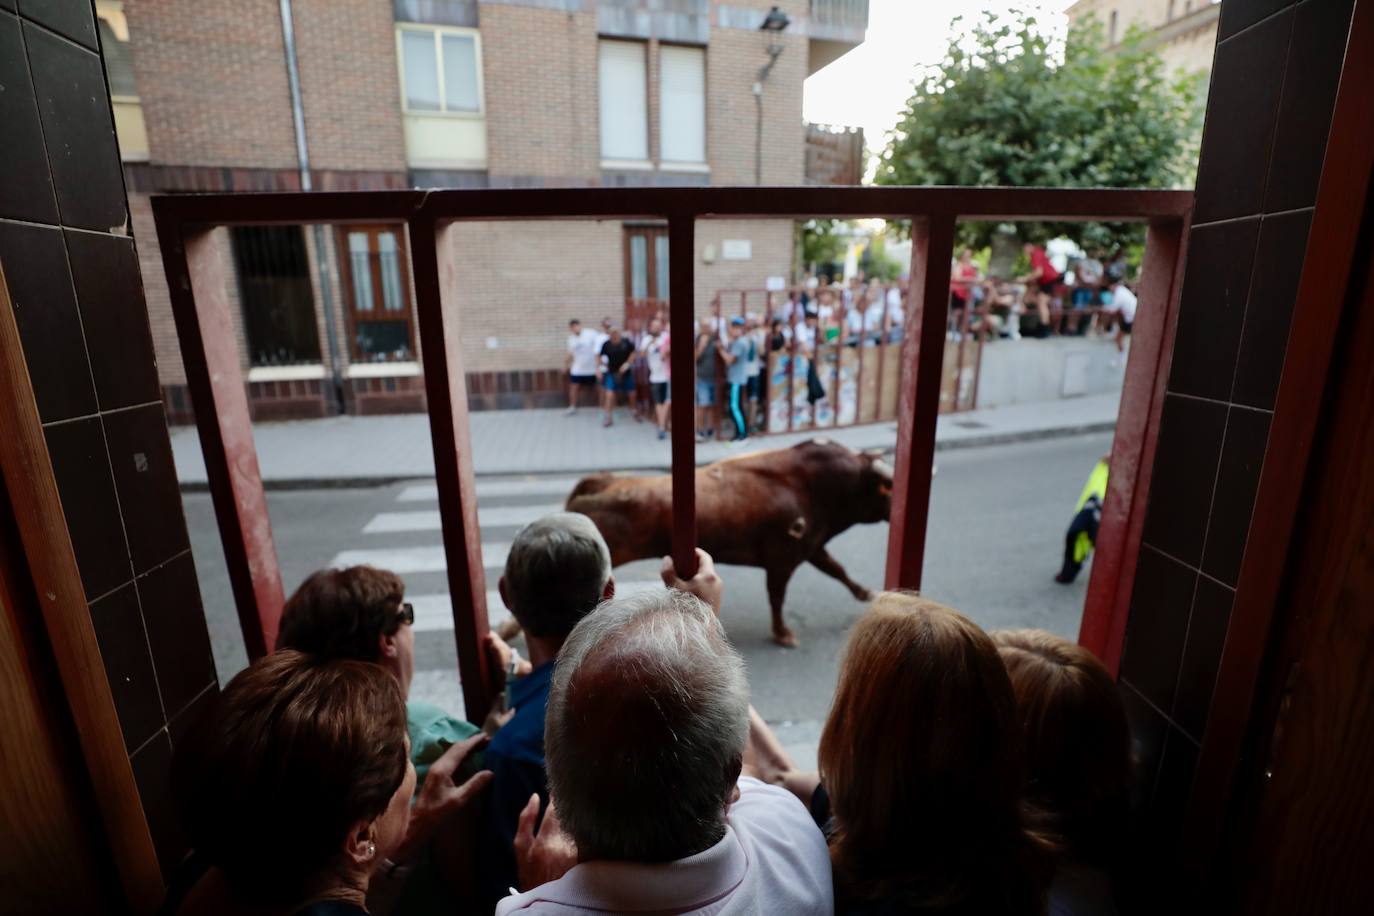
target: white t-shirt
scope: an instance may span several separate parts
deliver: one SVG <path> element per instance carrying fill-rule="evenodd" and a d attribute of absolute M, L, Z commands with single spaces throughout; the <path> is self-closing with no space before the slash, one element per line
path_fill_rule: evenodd
<path fill-rule="evenodd" d="M 1120 313 L 1123 321 L 1130 322 L 1134 321 L 1138 300 L 1135 294 L 1123 284 L 1116 287 L 1112 294 L 1112 308 Z"/>
<path fill-rule="evenodd" d="M 590 376 L 596 374 L 599 351 L 600 347 L 596 344 L 597 332 L 590 329 L 583 329 L 577 334 L 570 334 L 567 341 L 567 351 L 573 356 L 570 374 L 580 376 Z"/>
<path fill-rule="evenodd" d="M 740 796 L 728 811 L 726 835 L 714 846 L 693 856 L 665 864 L 600 861 L 579 864 L 559 879 L 522 894 L 507 897 L 498 903 L 495 914 L 555 914 L 559 916 L 618 913 L 695 914 L 714 916 L 763 916 L 769 914 L 832 916 L 834 908 L 831 868 L 826 840 L 800 801 L 786 790 L 746 777 L 739 780 Z"/>
<path fill-rule="evenodd" d="M 860 334 L 864 330 L 865 320 L 864 314 L 857 308 L 850 308 L 846 313 L 845 321 L 847 332 L 854 335 Z"/>
<path fill-rule="evenodd" d="M 664 356 L 665 345 L 669 340 L 667 332 L 662 332 L 656 338 L 646 333 L 641 340 L 640 349 L 645 355 L 649 369 L 649 383 L 664 383 L 669 381 L 669 362 Z"/>
<path fill-rule="evenodd" d="M 795 335 L 798 351 L 809 354 L 814 348 L 816 336 L 816 330 L 804 323 L 795 326 Z"/>
<path fill-rule="evenodd" d="M 902 324 L 904 318 L 904 314 L 902 306 L 902 296 L 899 288 L 894 285 L 888 289 L 887 296 L 888 311 L 889 321 L 892 326 L 897 326 Z"/>

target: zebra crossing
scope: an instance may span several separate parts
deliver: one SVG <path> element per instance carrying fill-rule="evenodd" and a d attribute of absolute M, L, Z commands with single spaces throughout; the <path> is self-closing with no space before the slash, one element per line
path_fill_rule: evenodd
<path fill-rule="evenodd" d="M 416 482 L 395 487 L 391 499 L 368 519 L 357 533 L 357 543 L 337 552 L 328 564 L 334 568 L 363 564 L 390 570 L 401 576 L 407 584 L 407 599 L 415 609 L 414 630 L 418 633 L 452 632 L 453 622 L 437 490 L 434 482 Z M 548 514 L 563 511 L 563 501 L 579 479 L 572 477 L 531 477 L 510 479 L 478 479 L 476 489 L 482 560 L 488 587 L 486 595 L 489 618 L 495 623 L 508 613 L 495 585 L 503 571 L 513 538 L 520 528 Z M 633 578 L 621 569 L 617 573 L 617 593 L 626 594 L 663 586 L 644 572 Z"/>

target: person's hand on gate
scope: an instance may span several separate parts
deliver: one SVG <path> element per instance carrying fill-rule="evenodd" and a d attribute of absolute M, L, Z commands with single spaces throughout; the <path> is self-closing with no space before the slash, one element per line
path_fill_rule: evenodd
<path fill-rule="evenodd" d="M 698 563 L 697 573 L 688 580 L 682 580 L 678 574 L 671 556 L 664 556 L 661 566 L 660 575 L 666 587 L 686 592 L 697 597 L 710 606 L 715 614 L 719 616 L 723 593 L 723 583 L 716 571 L 713 560 L 704 550 L 697 548 L 695 552 Z"/>

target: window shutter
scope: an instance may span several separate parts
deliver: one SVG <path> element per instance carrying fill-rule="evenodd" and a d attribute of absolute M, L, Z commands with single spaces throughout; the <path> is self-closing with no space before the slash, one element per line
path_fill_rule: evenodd
<path fill-rule="evenodd" d="M 660 135 L 661 157 L 664 162 L 705 163 L 705 54 L 701 48 L 662 46 L 660 50 Z"/>
<path fill-rule="evenodd" d="M 606 159 L 648 160 L 647 96 L 645 47 L 642 43 L 618 41 L 601 41 L 599 45 L 599 76 L 601 156 Z"/>
<path fill-rule="evenodd" d="M 471 35 L 442 34 L 442 54 L 445 82 L 445 109 L 451 111 L 478 112 L 481 108 L 478 87 L 475 41 Z"/>

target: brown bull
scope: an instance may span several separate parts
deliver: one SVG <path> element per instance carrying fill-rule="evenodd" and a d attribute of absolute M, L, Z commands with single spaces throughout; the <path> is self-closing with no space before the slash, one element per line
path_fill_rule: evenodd
<path fill-rule="evenodd" d="M 785 646 L 796 646 L 796 637 L 784 623 L 782 609 L 787 584 L 795 569 L 806 561 L 844 584 L 858 600 L 869 600 L 872 591 L 850 579 L 844 568 L 824 548 L 829 540 L 855 524 L 885 521 L 890 515 L 892 472 L 880 459 L 825 440 L 811 440 L 792 447 L 723 460 L 696 471 L 697 544 L 721 563 L 761 567 L 766 571 L 774 640 Z M 602 474 L 581 479 L 567 501 L 566 509 L 589 515 L 606 538 L 615 567 L 634 560 L 668 555 L 671 548 L 671 477 L 618 477 Z"/>

